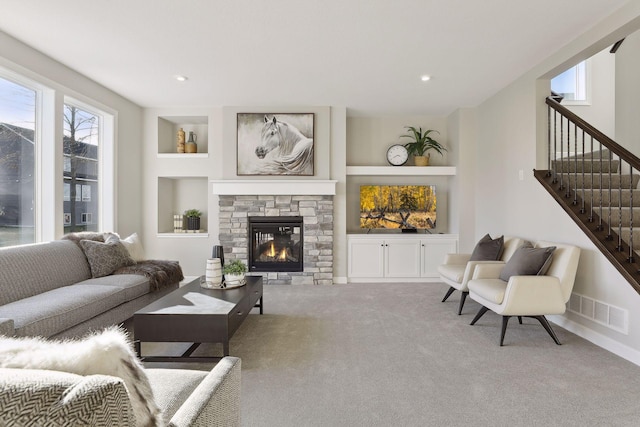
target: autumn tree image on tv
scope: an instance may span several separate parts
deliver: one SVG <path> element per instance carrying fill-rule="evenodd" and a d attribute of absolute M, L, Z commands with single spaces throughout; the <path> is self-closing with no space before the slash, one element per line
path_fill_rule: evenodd
<path fill-rule="evenodd" d="M 433 229 L 436 225 L 436 199 L 435 186 L 413 185 L 383 186 L 379 185 L 360 186 L 360 228 L 375 229 L 381 228 L 390 229 L 398 228 Z"/>

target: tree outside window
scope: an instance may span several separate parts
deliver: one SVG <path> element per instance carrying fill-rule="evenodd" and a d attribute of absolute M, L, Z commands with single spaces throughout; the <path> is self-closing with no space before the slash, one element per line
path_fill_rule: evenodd
<path fill-rule="evenodd" d="M 65 186 L 64 205 L 64 212 L 69 213 L 69 217 L 65 218 L 64 233 L 83 231 L 98 231 L 98 176 L 100 120 L 99 116 L 70 104 L 64 104 L 64 136 L 63 140 L 64 172 L 63 177 Z M 67 183 L 69 190 L 68 198 L 66 193 Z"/>

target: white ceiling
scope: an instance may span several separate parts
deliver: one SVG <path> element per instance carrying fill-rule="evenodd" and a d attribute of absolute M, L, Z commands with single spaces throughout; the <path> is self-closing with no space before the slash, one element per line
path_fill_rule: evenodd
<path fill-rule="evenodd" d="M 144 107 L 183 106 L 347 106 L 349 115 L 445 115 L 460 107 L 474 107 L 622 5 L 625 0 L 185 0 L 1 0 L 0 29 Z M 173 77 L 181 73 L 190 79 L 180 84 Z M 425 84 L 419 78 L 426 73 L 433 79 Z"/>

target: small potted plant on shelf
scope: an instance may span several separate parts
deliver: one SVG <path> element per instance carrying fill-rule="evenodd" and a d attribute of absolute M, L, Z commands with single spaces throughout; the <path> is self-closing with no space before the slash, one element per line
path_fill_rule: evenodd
<path fill-rule="evenodd" d="M 244 280 L 247 270 L 247 266 L 240 260 L 235 259 L 225 264 L 223 268 L 223 272 L 227 286 L 232 285 L 237 285 L 241 284 Z"/>
<path fill-rule="evenodd" d="M 414 164 L 417 166 L 428 166 L 429 162 L 430 154 L 428 151 L 433 149 L 443 156 L 443 151 L 447 151 L 445 147 L 428 135 L 435 132 L 439 134 L 439 131 L 427 129 L 423 132 L 421 127 L 417 129 L 412 126 L 405 126 L 409 133 L 401 136 L 402 137 L 409 138 L 413 141 L 405 144 L 404 145 L 410 155 L 414 155 Z"/>
<path fill-rule="evenodd" d="M 190 209 L 185 211 L 184 215 L 186 216 L 187 220 L 187 230 L 200 230 L 200 217 L 202 216 L 202 212 L 196 209 Z"/>

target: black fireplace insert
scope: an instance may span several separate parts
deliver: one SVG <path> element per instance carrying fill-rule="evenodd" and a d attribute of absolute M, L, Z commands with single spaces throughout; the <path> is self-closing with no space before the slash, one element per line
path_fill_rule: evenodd
<path fill-rule="evenodd" d="M 249 240 L 248 265 L 250 272 L 290 272 L 303 271 L 303 218 L 299 216 L 249 216 L 248 221 L 248 236 Z"/>

